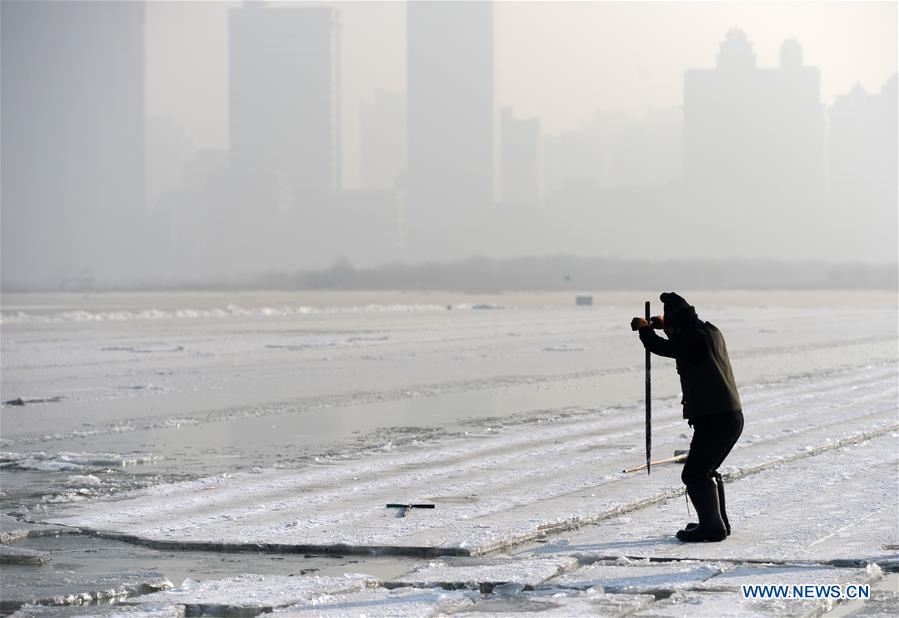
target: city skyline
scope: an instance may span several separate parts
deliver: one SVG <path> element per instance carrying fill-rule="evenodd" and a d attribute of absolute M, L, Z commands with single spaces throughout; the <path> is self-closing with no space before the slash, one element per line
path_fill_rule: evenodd
<path fill-rule="evenodd" d="M 348 166 L 354 169 L 348 174 L 359 178 L 356 182 L 348 181 L 346 172 L 340 177 L 335 186 L 342 189 L 373 188 L 372 183 L 364 180 L 367 171 L 362 168 L 366 163 L 362 143 L 364 130 L 362 117 L 368 112 L 370 126 L 372 121 L 371 111 L 385 104 L 385 100 L 392 99 L 393 113 L 382 109 L 382 113 L 392 113 L 396 119 L 396 108 L 402 108 L 408 113 L 405 102 L 407 94 L 405 82 L 395 89 L 377 88 L 370 97 L 359 101 L 356 116 L 351 122 L 347 122 L 345 109 L 348 96 L 343 92 L 338 105 L 345 111 L 338 114 L 338 123 L 343 125 L 343 135 L 339 149 L 345 149 L 348 141 L 354 143 L 351 149 L 356 160 Z M 546 139 L 558 141 L 566 139 L 566 135 L 571 136 L 582 134 L 585 129 L 592 130 L 599 123 L 607 121 L 598 119 L 602 117 L 624 125 L 628 123 L 639 123 L 654 116 L 657 121 L 667 116 L 666 122 L 671 126 L 673 117 L 682 112 L 683 96 L 670 107 L 652 106 L 639 111 L 629 110 L 610 110 L 600 106 L 593 109 L 588 117 L 580 119 L 576 125 L 554 131 L 547 127 L 549 123 L 546 117 L 538 115 L 529 116 L 541 124 L 540 140 Z M 253 0 L 242 4 L 236 2 L 228 4 L 232 10 L 239 6 L 257 6 L 269 8 L 299 7 L 308 8 L 333 5 L 340 9 L 336 12 L 339 30 L 345 30 L 344 15 L 347 6 L 356 6 L 356 2 L 321 3 L 301 1 L 265 2 Z M 527 105 L 518 101 L 505 105 L 497 98 L 492 104 L 494 124 L 499 127 L 503 110 L 507 109 L 516 116 L 526 116 Z M 779 58 L 771 58 L 773 51 L 756 44 L 753 51 L 759 66 L 773 66 L 780 62 Z M 498 157 L 495 167 L 494 195 L 499 198 L 503 191 L 501 178 L 502 160 Z M 877 94 L 882 86 L 888 81 L 889 75 L 882 81 L 867 89 L 857 81 L 853 83 L 852 90 L 859 88 L 871 94 Z M 714 57 L 707 53 L 704 61 L 693 67 L 685 67 L 681 74 L 704 69 L 701 64 L 714 64 L 709 60 Z M 185 127 L 174 117 L 170 115 L 159 117 L 151 116 L 148 120 L 157 122 L 161 119 L 176 123 L 180 131 L 185 131 Z M 467 2 L 461 4 L 472 5 L 494 5 L 494 13 L 505 2 Z M 826 75 L 822 78 L 818 65 L 813 65 L 819 76 L 819 88 L 823 94 L 823 84 L 827 83 Z M 502 148 L 502 136 L 496 132 L 493 147 L 499 152 Z M 369 154 L 367 164 L 382 167 L 386 164 Z M 345 172 L 347 154 L 343 152 L 343 161 L 338 163 L 338 167 Z M 834 100 L 847 94 L 849 90 L 831 93 Z M 751 34 L 737 26 L 727 31 L 741 31 L 755 41 Z M 379 189 L 394 186 L 381 178 Z M 343 74 L 351 72 L 345 62 L 339 79 L 343 80 Z M 597 177 L 598 184 L 603 185 L 611 184 L 608 179 Z M 781 54 L 783 41 L 776 46 L 776 54 Z M 796 38 L 784 39 L 804 47 Z M 821 98 L 825 107 L 831 106 L 822 93 Z M 383 134 L 380 139 L 382 145 L 390 137 Z M 405 141 L 406 137 L 398 134 L 398 141 Z M 380 6 L 380 2 L 366 3 L 371 6 Z M 669 170 L 668 175 L 675 177 L 677 173 Z M 541 178 L 539 183 L 543 186 L 545 178 Z M 228 142 L 221 149 L 228 150 Z M 497 51 L 496 56 L 502 56 L 501 52 Z M 549 145 L 546 150 L 551 150 L 553 145 Z M 407 153 L 402 153 L 400 157 L 406 157 Z M 547 185 L 553 184 L 547 178 Z M 493 80 L 496 88 L 496 83 L 501 80 Z M 452 3 L 433 3 L 438 5 Z M 407 38 L 404 31 L 403 38 Z M 722 38 L 726 31 L 721 33 Z M 204 149 L 201 145 L 198 150 Z M 405 5 L 408 3 L 395 3 Z M 693 3 L 680 3 L 686 5 Z"/>
<path fill-rule="evenodd" d="M 347 100 L 359 95 L 344 77 L 360 68 L 346 40 L 354 30 L 340 5 L 247 2 L 228 4 L 228 144 L 213 148 L 197 140 L 175 115 L 152 115 L 142 73 L 148 65 L 150 5 L 70 2 L 57 14 L 55 3 L 3 3 L 4 121 L 4 173 L 15 172 L 3 188 L 3 280 L 44 282 L 136 276 L 212 277 L 326 267 L 341 258 L 362 267 L 391 262 L 453 261 L 476 255 L 497 259 L 545 255 L 859 261 L 873 264 L 896 261 L 896 73 L 869 90 L 857 85 L 825 101 L 826 73 L 796 36 L 778 41 L 775 57 L 741 27 L 722 30 L 701 61 L 680 71 L 681 99 L 673 105 L 635 112 L 598 107 L 574 126 L 557 131 L 545 116 L 527 113 L 528 101 L 504 105 L 497 91 L 506 48 L 499 22 L 510 13 L 508 3 L 402 3 L 407 69 L 399 89 L 380 89 L 357 109 L 355 123 L 346 123 Z M 345 183 L 346 143 L 357 143 L 359 187 Z M 114 35 L 96 35 L 99 23 L 111 24 Z M 383 34 L 372 21 L 372 36 Z"/>
<path fill-rule="evenodd" d="M 758 59 L 767 57 L 739 27 L 725 31 L 704 62 L 683 72 L 683 99 L 677 106 L 635 114 L 597 110 L 590 120 L 554 135 L 542 129 L 543 117 L 522 118 L 517 105 L 499 108 L 494 93 L 495 22 L 497 3 L 421 3 L 407 5 L 407 50 L 410 54 L 405 87 L 397 91 L 377 91 L 375 99 L 362 105 L 357 136 L 360 146 L 378 147 L 360 160 L 359 176 L 371 179 L 362 187 L 379 191 L 380 213 L 397 224 L 396 252 L 381 220 L 372 222 L 387 244 L 374 253 L 383 259 L 450 260 L 465 257 L 453 243 L 466 239 L 473 251 L 505 256 L 570 250 L 578 254 L 621 252 L 620 238 L 641 234 L 626 222 L 627 207 L 661 212 L 675 204 L 703 223 L 697 229 L 721 228 L 733 236 L 768 237 L 764 248 L 775 258 L 813 259 L 829 253 L 837 259 L 851 259 L 854 249 L 830 251 L 831 239 L 821 233 L 800 246 L 795 240 L 805 222 L 813 219 L 829 205 L 828 107 L 821 97 L 821 69 L 808 63 L 801 42 L 792 37 L 778 44 L 776 60 L 768 65 Z M 748 257 L 745 250 L 725 239 L 695 244 L 687 253 L 697 258 L 696 245 L 715 256 Z M 859 246 L 861 259 L 878 261 L 891 257 L 891 238 Z M 334 215 L 329 206 L 317 210 L 322 230 L 337 230 L 324 221 Z M 870 214 L 891 217 L 882 192 Z M 598 243 L 610 228 L 615 226 L 623 233 Z M 671 228 L 689 236 L 690 230 L 675 222 Z M 832 217 L 847 224 L 846 208 Z M 368 199 L 361 193 L 349 201 L 362 205 Z M 528 198 L 511 188 L 532 187 Z M 350 246 L 337 256 L 361 255 Z M 526 208 L 514 212 L 505 207 L 515 203 Z M 319 10 L 305 4 L 292 5 L 298 9 Z M 339 10 L 335 19 L 345 37 Z M 548 205 L 553 215 L 538 211 Z M 283 4 L 264 9 L 277 12 Z M 776 214 L 779 225 L 767 221 Z"/>
<path fill-rule="evenodd" d="M 496 109 L 512 106 L 522 117 L 540 117 L 546 134 L 556 135 L 590 121 L 596 111 L 624 111 L 637 116 L 678 105 L 682 98 L 682 71 L 714 66 L 714 57 L 709 54 L 728 30 L 739 27 L 754 41 L 760 66 L 776 65 L 781 42 L 794 37 L 804 46 L 806 61 L 822 70 L 822 98 L 827 106 L 857 85 L 875 93 L 896 69 L 896 5 L 888 2 L 496 2 L 495 6 L 496 58 Z M 149 116 L 173 115 L 199 148 L 224 148 L 227 144 L 227 12 L 242 3 L 213 1 L 194 3 L 149 3 L 147 11 L 147 106 Z M 343 187 L 360 188 L 358 126 L 361 106 L 374 99 L 378 90 L 404 92 L 405 79 L 405 2 L 280 2 L 276 0 L 268 5 L 335 6 L 340 12 L 344 66 L 342 81 Z"/>

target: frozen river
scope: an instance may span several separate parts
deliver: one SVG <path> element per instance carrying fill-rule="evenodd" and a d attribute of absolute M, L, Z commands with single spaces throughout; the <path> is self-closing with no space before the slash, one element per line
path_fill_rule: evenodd
<path fill-rule="evenodd" d="M 735 536 L 718 545 L 682 546 L 670 538 L 686 517 L 677 466 L 659 466 L 650 477 L 620 473 L 643 459 L 643 349 L 627 325 L 648 298 L 659 312 L 658 293 L 594 294 L 594 306 L 576 308 L 572 294 L 224 293 L 4 295 L 2 307 L 2 401 L 0 421 L 4 548 L 30 553 L 38 564 L 4 565 L 4 608 L 120 584 L 129 611 L 176 613 L 205 605 L 339 614 L 544 611 L 564 614 L 648 612 L 677 616 L 680 602 L 715 616 L 725 607 L 752 609 L 733 591 L 737 581 L 795 581 L 784 564 L 809 569 L 809 581 L 890 583 L 899 541 L 896 297 L 890 292 L 755 292 L 682 294 L 725 333 L 746 414 L 745 435 L 724 468 L 734 491 Z M 689 444 L 689 429 L 680 417 L 674 362 L 656 359 L 653 374 L 655 456 L 665 457 Z M 385 502 L 432 501 L 438 508 L 399 518 L 385 512 Z M 821 609 L 814 603 L 780 601 L 763 607 L 785 615 Z M 882 591 L 864 610 L 894 603 L 896 597 Z M 138 596 L 170 580 L 179 590 Z M 59 527 L 77 534 L 42 536 Z"/>

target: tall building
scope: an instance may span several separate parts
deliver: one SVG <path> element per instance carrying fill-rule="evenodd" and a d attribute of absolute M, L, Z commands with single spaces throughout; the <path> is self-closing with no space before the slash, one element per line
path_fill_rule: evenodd
<path fill-rule="evenodd" d="M 391 190 L 396 188 L 400 174 L 405 170 L 407 141 L 406 136 L 406 98 L 404 93 L 378 90 L 373 101 L 363 102 L 360 117 L 360 166 L 361 186 L 362 190 Z"/>
<path fill-rule="evenodd" d="M 149 210 L 155 208 L 159 200 L 164 194 L 181 188 L 184 183 L 185 168 L 196 155 L 196 150 L 190 137 L 172 114 L 147 117 L 145 138 L 146 146 L 146 172 L 145 176 L 147 205 Z"/>
<path fill-rule="evenodd" d="M 781 49 L 780 64 L 777 68 L 757 68 L 751 44 L 741 30 L 731 30 L 719 50 L 716 69 L 688 70 L 685 75 L 684 104 L 684 131 L 685 169 L 686 179 L 741 187 L 784 182 L 819 182 L 824 168 L 825 117 L 820 95 L 820 78 L 817 68 L 803 65 L 801 49 L 796 40 L 785 41 Z"/>
<path fill-rule="evenodd" d="M 683 178 L 683 144 L 682 139 L 683 131 L 682 110 L 678 108 L 655 108 L 638 117 L 629 117 L 621 121 L 620 128 L 611 135 L 611 155 L 608 159 L 610 186 L 625 186 L 663 184 L 679 181 Z"/>
<path fill-rule="evenodd" d="M 801 48 L 795 40 L 786 40 L 781 47 L 779 67 L 757 68 L 752 45 L 741 30 L 730 30 L 720 48 L 715 69 L 687 70 L 684 81 L 684 159 L 685 179 L 691 192 L 690 206 L 702 210 L 695 213 L 712 226 L 730 226 L 730 235 L 723 233 L 725 251 L 732 250 L 727 239 L 737 233 L 765 235 L 768 257 L 797 256 L 795 238 L 821 209 L 826 193 L 825 138 L 825 116 L 820 94 L 820 77 L 817 69 L 803 64 Z"/>
<path fill-rule="evenodd" d="M 140 258 L 137 242 L 144 222 L 144 38 L 145 6 L 143 2 L 43 1 L 0 2 L 2 78 L 2 279 L 5 287 L 61 286 L 98 279 L 118 279 L 133 272 Z"/>
<path fill-rule="evenodd" d="M 267 5 L 261 2 L 248 2 L 230 12 L 229 26 L 230 98 L 229 123 L 231 160 L 236 173 L 255 175 L 277 186 L 279 193 L 290 196 L 292 202 L 300 207 L 315 206 L 330 192 L 340 188 L 339 29 L 337 12 L 331 8 Z"/>
<path fill-rule="evenodd" d="M 429 213 L 479 209 L 492 202 L 494 187 L 493 7 L 491 2 L 408 2 L 407 15 L 408 176 L 407 185 L 409 210 Z"/>
<path fill-rule="evenodd" d="M 501 194 L 503 203 L 537 203 L 540 197 L 540 122 L 538 118 L 519 119 L 514 116 L 511 108 L 503 108 L 501 118 Z"/>
<path fill-rule="evenodd" d="M 837 97 L 830 112 L 830 207 L 832 225 L 849 243 L 834 243 L 834 251 L 845 245 L 855 248 L 855 255 L 841 257 L 889 262 L 895 260 L 897 243 L 897 111 L 897 76 L 893 75 L 877 94 L 868 94 L 859 85 L 846 95 Z M 857 247 L 863 247 L 863 255 L 858 252 Z"/>
<path fill-rule="evenodd" d="M 558 135 L 547 135 L 544 139 L 544 189 L 547 196 L 560 192 L 570 191 L 574 186 L 580 189 L 590 191 L 605 184 L 600 179 L 605 177 L 607 145 L 602 141 L 601 137 L 591 132 L 581 129 L 561 131 Z"/>

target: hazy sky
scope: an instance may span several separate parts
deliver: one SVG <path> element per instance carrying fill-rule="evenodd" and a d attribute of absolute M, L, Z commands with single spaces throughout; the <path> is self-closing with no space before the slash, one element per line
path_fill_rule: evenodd
<path fill-rule="evenodd" d="M 829 106 L 835 95 L 847 93 L 856 83 L 874 92 L 897 70 L 897 3 L 889 2 L 543 2 L 500 1 L 495 7 L 495 66 L 497 107 L 512 105 L 520 116 L 540 116 L 546 133 L 574 127 L 591 117 L 594 110 L 627 110 L 638 115 L 650 107 L 669 107 L 681 104 L 683 71 L 714 66 L 719 43 L 731 27 L 743 28 L 753 44 L 759 66 L 776 66 L 781 42 L 793 36 L 801 43 L 806 64 L 820 67 L 823 102 Z M 195 2 L 149 2 L 147 12 L 147 114 L 174 116 L 200 148 L 227 146 L 227 13 L 241 3 L 211 0 Z M 309 6 L 331 4 L 340 8 L 342 25 L 344 184 L 351 189 L 358 181 L 357 128 L 360 102 L 372 97 L 376 89 L 405 90 L 405 2 L 357 1 L 351 2 L 291 2 Z"/>

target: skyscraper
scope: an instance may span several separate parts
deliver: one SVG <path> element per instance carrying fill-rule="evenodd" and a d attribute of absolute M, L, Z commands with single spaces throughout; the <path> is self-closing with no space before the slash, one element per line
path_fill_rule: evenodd
<path fill-rule="evenodd" d="M 378 190 L 395 189 L 400 175 L 406 169 L 406 98 L 404 93 L 377 90 L 374 99 L 370 102 L 363 102 L 360 115 L 360 165 L 361 189 Z"/>
<path fill-rule="evenodd" d="M 844 243 L 850 247 L 864 247 L 864 253 L 842 256 L 841 243 L 834 243 L 832 251 L 837 257 L 861 258 L 886 262 L 895 260 L 897 243 L 897 142 L 897 77 L 894 73 L 877 94 L 869 94 L 858 85 L 848 94 L 836 97 L 830 116 L 830 206 L 832 227 L 843 237 L 851 238 L 854 242 Z"/>
<path fill-rule="evenodd" d="M 796 238 L 809 232 L 809 224 L 821 210 L 826 196 L 825 140 L 826 130 L 818 69 L 804 64 L 800 45 L 794 40 L 786 40 L 781 47 L 779 67 L 757 68 L 752 45 L 741 30 L 731 30 L 721 45 L 715 69 L 687 70 L 684 82 L 684 170 L 696 225 L 708 226 L 710 242 L 721 242 L 720 249 L 732 256 L 737 246 L 731 241 L 739 235 L 764 239 L 768 257 L 796 257 Z M 812 243 L 803 243 L 808 258 L 814 255 Z"/>
<path fill-rule="evenodd" d="M 492 202 L 494 176 L 493 6 L 491 2 L 409 2 L 407 12 L 408 175 L 407 184 L 409 212 L 428 212 L 480 208 Z"/>
<path fill-rule="evenodd" d="M 514 117 L 512 109 L 507 107 L 502 109 L 501 124 L 501 170 L 502 202 L 507 203 L 537 203 L 540 196 L 539 180 L 540 176 L 540 122 L 538 118 L 519 119 Z"/>
<path fill-rule="evenodd" d="M 128 273 L 138 260 L 136 243 L 144 217 L 144 2 L 79 2 L 5 1 L 0 4 L 2 27 L 2 165 L 2 273 L 4 286 L 66 285 L 76 279 L 116 278 Z"/>
<path fill-rule="evenodd" d="M 817 68 L 804 65 L 800 45 L 793 39 L 785 41 L 781 49 L 779 66 L 774 68 L 757 68 L 751 44 L 742 30 L 731 30 L 719 50 L 716 69 L 687 70 L 685 77 L 684 102 L 684 124 L 685 172 L 688 180 L 734 188 L 758 188 L 781 189 L 785 183 L 793 186 L 819 184 L 823 181 L 825 124 L 824 111 L 820 96 L 820 77 Z"/>
<path fill-rule="evenodd" d="M 258 175 L 269 179 L 298 206 L 316 205 L 327 193 L 340 187 L 339 53 L 339 28 L 336 10 L 329 8 L 266 5 L 260 2 L 249 2 L 231 11 L 229 25 L 230 65 L 230 144 L 232 163 L 237 173 Z"/>

